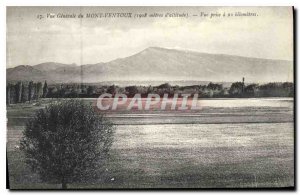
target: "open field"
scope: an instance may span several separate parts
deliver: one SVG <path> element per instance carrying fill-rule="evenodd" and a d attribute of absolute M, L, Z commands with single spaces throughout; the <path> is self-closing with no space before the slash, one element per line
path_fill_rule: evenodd
<path fill-rule="evenodd" d="M 131 113 L 108 113 L 107 115 L 114 123 L 118 123 L 111 155 L 101 180 L 89 185 L 78 184 L 69 187 L 84 188 L 163 188 L 167 187 L 178 188 L 249 187 L 288 187 L 294 185 L 294 136 L 293 113 L 293 99 L 288 98 L 282 99 L 250 99 L 236 100 L 219 99 L 203 100 L 203 109 L 184 113 L 175 113 L 154 111 L 146 113 L 141 112 Z M 43 107 L 50 100 L 45 100 L 39 105 L 12 105 L 7 108 L 8 124 L 7 143 L 10 183 L 12 188 L 59 188 L 61 185 L 51 185 L 40 182 L 37 175 L 32 174 L 24 162 L 23 156 L 18 149 L 18 143 L 27 118 L 32 116 L 35 110 Z M 86 99 L 88 103 L 94 100 Z"/>

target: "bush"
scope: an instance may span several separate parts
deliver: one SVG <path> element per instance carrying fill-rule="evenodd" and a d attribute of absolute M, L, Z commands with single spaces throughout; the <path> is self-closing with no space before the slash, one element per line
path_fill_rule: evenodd
<path fill-rule="evenodd" d="M 44 109 L 37 111 L 34 117 L 27 122 L 21 143 L 21 149 L 24 153 L 26 158 L 26 162 L 31 166 L 32 170 L 38 173 L 42 181 L 50 183 L 61 183 L 63 189 L 67 188 L 67 183 L 80 182 L 86 182 L 97 178 L 101 173 L 105 160 L 107 159 L 112 142 L 114 129 L 113 124 L 106 120 L 103 115 L 98 114 L 91 106 L 85 104 L 81 101 L 77 100 L 64 100 L 57 103 L 52 103 Z"/>

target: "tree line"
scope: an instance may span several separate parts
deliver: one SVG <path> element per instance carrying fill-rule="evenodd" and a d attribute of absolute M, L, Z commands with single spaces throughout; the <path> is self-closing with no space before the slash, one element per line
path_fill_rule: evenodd
<path fill-rule="evenodd" d="M 38 100 L 39 98 L 46 97 L 48 92 L 47 82 L 45 81 L 44 85 L 40 82 L 34 83 L 33 81 L 27 82 L 22 82 L 20 81 L 16 83 L 8 83 L 6 87 L 6 102 L 9 106 L 9 104 L 24 103 L 29 101 L 30 102 L 34 100 Z"/>
<path fill-rule="evenodd" d="M 165 83 L 158 86 L 130 86 L 122 87 L 115 85 L 94 85 L 73 83 L 65 84 L 56 84 L 48 85 L 46 80 L 43 85 L 40 81 L 36 83 L 32 82 L 27 83 L 23 82 L 18 82 L 14 84 L 7 84 L 7 104 L 21 103 L 34 100 L 41 98 L 96 98 L 105 93 L 113 94 L 125 94 L 129 97 L 132 97 L 136 94 L 141 94 L 142 97 L 147 97 L 150 92 L 162 96 L 167 93 L 171 97 L 175 94 L 181 95 L 182 94 L 198 94 L 200 98 L 219 98 L 223 97 L 225 98 L 236 97 L 240 98 L 247 97 L 294 97 L 294 84 L 290 82 L 259 84 L 246 84 L 243 82 L 233 82 L 230 87 L 223 87 L 222 84 L 209 82 L 211 83 L 204 85 L 178 86 L 178 85 L 173 86 L 168 83 Z"/>

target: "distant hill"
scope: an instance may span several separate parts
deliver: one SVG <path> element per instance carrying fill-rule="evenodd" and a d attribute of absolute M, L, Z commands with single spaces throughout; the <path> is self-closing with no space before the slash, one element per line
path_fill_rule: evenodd
<path fill-rule="evenodd" d="M 45 72 L 37 69 L 32 66 L 26 65 L 22 65 L 12 68 L 8 68 L 6 71 L 7 80 L 9 81 L 20 80 L 29 80 L 38 81 L 48 79 L 48 77 Z"/>
<path fill-rule="evenodd" d="M 182 50 L 169 49 L 154 47 L 150 47 L 132 56 L 121 58 L 105 63 L 90 64 L 78 66 L 74 64 L 64 64 L 51 62 L 30 66 L 23 65 L 7 69 L 7 81 L 22 80 L 26 80 L 41 81 L 46 80 L 53 83 L 66 82 L 82 82 L 87 83 L 106 82 L 110 82 L 114 81 L 118 82 L 127 81 L 133 82 L 162 81 L 200 81 L 229 82 L 240 81 L 242 77 L 246 77 L 246 82 L 278 82 L 293 81 L 293 62 L 284 60 L 274 60 L 244 57 L 238 56 L 219 54 L 211 54 Z"/>
<path fill-rule="evenodd" d="M 67 68 L 65 67 L 71 68 L 75 68 L 76 66 L 76 64 L 64 64 L 52 62 L 45 62 L 47 63 L 42 63 L 34 66 L 34 68 L 39 70 L 42 71 L 51 71 L 62 68 Z"/>

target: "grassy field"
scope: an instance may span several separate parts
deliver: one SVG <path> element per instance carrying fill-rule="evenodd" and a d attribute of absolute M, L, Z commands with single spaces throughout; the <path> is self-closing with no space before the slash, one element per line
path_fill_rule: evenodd
<path fill-rule="evenodd" d="M 246 106 L 221 106 L 226 104 L 206 103 L 206 107 L 198 111 L 183 113 L 157 112 L 139 113 L 111 113 L 107 116 L 117 124 L 117 128 L 110 158 L 107 163 L 101 179 L 93 184 L 73 184 L 68 187 L 75 188 L 203 188 L 244 187 L 286 187 L 294 185 L 294 145 L 293 108 L 292 99 L 286 100 L 272 100 L 262 104 L 269 106 L 264 106 L 251 102 Z M 49 101 L 45 101 L 35 105 L 14 105 L 7 108 L 8 123 L 7 144 L 10 182 L 11 188 L 58 188 L 62 186 L 43 183 L 38 179 L 38 175 L 31 172 L 24 162 L 23 154 L 18 150 L 18 143 L 27 118 L 32 116 L 35 110 L 43 108 Z"/>

